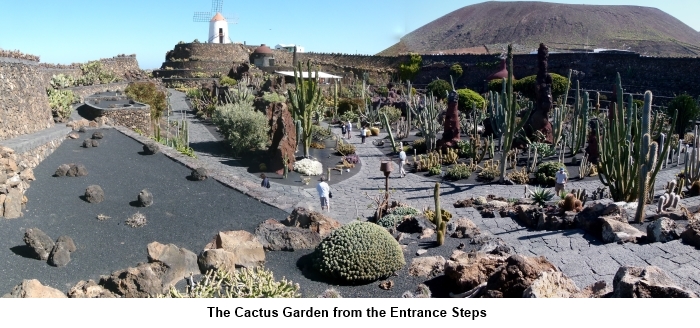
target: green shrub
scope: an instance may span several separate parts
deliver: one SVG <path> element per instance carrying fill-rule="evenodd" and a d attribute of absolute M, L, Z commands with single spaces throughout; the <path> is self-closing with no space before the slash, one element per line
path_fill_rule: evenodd
<path fill-rule="evenodd" d="M 460 64 L 456 63 L 450 67 L 450 75 L 453 79 L 455 81 L 461 77 L 463 73 L 463 70 Z"/>
<path fill-rule="evenodd" d="M 697 101 L 687 94 L 683 94 L 674 98 L 669 105 L 668 110 L 668 115 L 672 116 L 674 110 L 678 111 L 676 122 L 675 133 L 679 135 L 685 135 L 688 128 L 694 124 L 693 122 L 700 116 L 700 108 Z"/>
<path fill-rule="evenodd" d="M 404 216 L 403 215 L 395 214 L 390 214 L 383 217 L 377 221 L 377 224 L 387 229 L 395 227 L 402 221 Z"/>
<path fill-rule="evenodd" d="M 448 179 L 455 180 L 466 179 L 470 177 L 472 173 L 473 173 L 471 168 L 468 165 L 464 164 L 457 164 L 452 167 L 448 169 L 446 175 Z"/>
<path fill-rule="evenodd" d="M 336 150 L 343 156 L 348 155 L 355 154 L 356 150 L 355 146 L 349 143 L 341 142 L 340 141 Z"/>
<path fill-rule="evenodd" d="M 58 90 L 50 88 L 46 90 L 47 92 L 49 100 L 49 104 L 52 110 L 53 117 L 59 117 L 65 119 L 69 118 L 72 112 L 72 104 L 78 100 L 74 93 L 70 90 Z"/>
<path fill-rule="evenodd" d="M 414 150 L 418 153 L 424 153 L 427 151 L 427 147 L 425 138 L 421 138 L 414 140 L 414 142 L 412 144 L 412 149 L 416 149 Z"/>
<path fill-rule="evenodd" d="M 229 271 L 221 269 L 215 271 L 211 270 L 205 274 L 201 280 L 190 290 L 180 293 L 175 287 L 171 287 L 170 292 L 168 296 L 174 298 L 297 298 L 301 297 L 299 285 L 286 280 L 284 277 L 279 281 L 275 280 L 272 272 L 263 268 L 256 267 L 251 269 L 247 268 L 242 268 L 237 270 Z"/>
<path fill-rule="evenodd" d="M 279 94 L 275 92 L 264 92 L 263 96 L 262 97 L 265 101 L 269 103 L 286 102 L 286 97 L 283 95 Z"/>
<path fill-rule="evenodd" d="M 389 89 L 385 86 L 382 86 L 378 88 L 374 91 L 379 95 L 385 97 L 387 97 L 389 93 Z"/>
<path fill-rule="evenodd" d="M 417 54 L 411 54 L 408 62 L 399 65 L 399 76 L 402 81 L 406 81 L 413 80 L 422 67 L 422 57 Z"/>
<path fill-rule="evenodd" d="M 223 86 L 235 86 L 237 83 L 238 82 L 234 79 L 230 77 L 226 76 L 221 76 L 219 80 L 220 85 Z"/>
<path fill-rule="evenodd" d="M 72 87 L 75 83 L 75 81 L 73 77 L 69 75 L 63 74 L 59 74 L 57 75 L 53 75 L 51 80 L 50 83 L 53 88 L 58 89 Z"/>
<path fill-rule="evenodd" d="M 152 82 L 132 82 L 125 88 L 124 93 L 130 98 L 136 101 L 150 105 L 151 111 L 151 120 L 158 120 L 166 109 L 167 108 L 166 95 L 164 91 L 158 90 L 157 86 Z"/>
<path fill-rule="evenodd" d="M 192 99 L 199 99 L 203 97 L 203 93 L 201 89 L 197 88 L 187 88 L 186 91 L 186 97 Z"/>
<path fill-rule="evenodd" d="M 313 254 L 313 265 L 316 270 L 326 277 L 343 282 L 368 282 L 388 277 L 400 270 L 406 265 L 405 259 L 401 247 L 388 231 L 376 224 L 367 222 L 354 222 L 336 229 L 317 246 Z"/>
<path fill-rule="evenodd" d="M 440 166 L 433 166 L 428 169 L 428 175 L 432 176 L 435 175 L 440 175 L 442 172 L 442 170 Z"/>
<path fill-rule="evenodd" d="M 82 85 L 86 86 L 100 83 L 104 84 L 118 81 L 118 79 L 112 72 L 104 70 L 100 61 L 89 61 L 88 63 L 80 65 L 80 68 L 82 72 L 82 76 L 75 80 L 76 84 Z"/>
<path fill-rule="evenodd" d="M 343 115 L 349 112 L 352 112 L 356 114 L 360 112 L 360 111 L 364 111 L 365 105 L 361 98 L 344 98 L 338 100 L 338 115 Z"/>
<path fill-rule="evenodd" d="M 457 92 L 459 97 L 458 100 L 458 107 L 461 112 L 465 112 L 473 110 L 474 105 L 478 109 L 484 108 L 485 101 L 483 97 L 475 91 L 468 89 L 458 89 Z"/>
<path fill-rule="evenodd" d="M 426 90 L 428 94 L 432 94 L 434 96 L 439 100 L 445 99 L 447 97 L 447 93 L 453 89 L 450 83 L 444 80 L 437 79 L 431 82 L 427 85 Z"/>
<path fill-rule="evenodd" d="M 558 162 L 547 162 L 541 163 L 538 167 L 536 177 L 538 183 L 544 185 L 550 186 L 554 186 L 556 181 L 555 180 L 556 174 L 560 168 L 565 168 L 565 164 Z"/>
<path fill-rule="evenodd" d="M 530 99 L 534 101 L 537 97 L 536 92 L 536 75 L 532 75 L 518 80 L 513 84 L 514 91 L 520 92 L 523 96 Z M 559 97 L 564 95 L 569 82 L 567 78 L 563 76 L 554 73 L 550 73 L 552 77 L 552 98 L 555 102 Z"/>
<path fill-rule="evenodd" d="M 385 113 L 390 124 L 396 123 L 401 117 L 403 112 L 399 109 L 395 107 L 391 106 L 385 106 L 378 110 L 380 115 L 384 113 Z"/>
<path fill-rule="evenodd" d="M 404 216 L 409 215 L 415 215 L 420 213 L 418 210 L 412 207 L 406 206 L 398 206 L 400 207 L 395 207 L 388 210 L 386 214 L 391 214 Z"/>
<path fill-rule="evenodd" d="M 268 122 L 267 117 L 263 113 L 256 111 L 253 106 L 247 103 L 235 103 L 221 106 L 217 106 L 213 116 L 213 121 L 219 128 L 222 134 L 230 145 L 234 155 L 240 155 L 249 150 L 254 149 L 261 149 L 265 147 L 268 141 Z"/>

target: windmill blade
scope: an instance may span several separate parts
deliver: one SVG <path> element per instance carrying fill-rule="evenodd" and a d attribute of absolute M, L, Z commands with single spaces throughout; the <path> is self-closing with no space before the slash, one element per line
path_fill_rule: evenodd
<path fill-rule="evenodd" d="M 216 13 L 221 13 L 223 5 L 223 0 L 212 0 L 212 11 L 211 9 L 212 15 Z"/>
<path fill-rule="evenodd" d="M 208 12 L 195 12 L 194 14 L 193 21 L 196 22 L 208 22 L 210 21 L 213 14 L 212 14 Z"/>
<path fill-rule="evenodd" d="M 225 19 L 226 19 L 227 23 L 232 24 L 238 24 L 239 20 L 238 16 L 236 15 L 224 15 Z"/>

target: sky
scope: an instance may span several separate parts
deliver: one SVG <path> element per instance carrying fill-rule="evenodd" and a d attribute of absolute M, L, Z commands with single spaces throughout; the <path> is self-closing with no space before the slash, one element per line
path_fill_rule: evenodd
<path fill-rule="evenodd" d="M 0 0 L 0 48 L 38 55 L 41 62 L 63 64 L 113 57 L 119 54 L 135 54 L 142 69 L 160 68 L 167 51 L 180 41 L 206 40 L 208 36 L 208 22 L 193 22 L 194 12 L 211 12 L 212 0 L 36 0 L 32 1 Z M 230 20 L 229 31 L 232 41 L 273 46 L 282 43 L 291 43 L 303 46 L 307 52 L 327 52 L 375 54 L 389 47 L 406 34 L 440 17 L 460 8 L 483 1 L 457 0 L 288 0 L 242 1 L 223 0 L 223 14 Z M 675 17 L 696 30 L 700 30 L 700 0 L 640 0 L 574 1 L 560 0 L 553 2 L 578 4 L 633 5 L 655 7 Z"/>

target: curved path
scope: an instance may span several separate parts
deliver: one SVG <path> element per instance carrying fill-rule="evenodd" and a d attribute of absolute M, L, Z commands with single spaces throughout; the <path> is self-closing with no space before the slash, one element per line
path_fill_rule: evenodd
<path fill-rule="evenodd" d="M 483 230 L 500 237 L 518 253 L 530 256 L 544 256 L 575 281 L 580 288 L 599 280 L 605 280 L 609 285 L 619 267 L 623 265 L 647 266 L 654 265 L 666 270 L 679 284 L 700 294 L 700 253 L 694 248 L 677 241 L 644 245 L 630 244 L 602 244 L 590 238 L 581 230 L 555 231 L 529 231 L 510 218 L 483 218 L 474 208 L 452 208 L 451 204 L 459 200 L 491 194 L 506 198 L 523 198 L 525 188 L 521 185 L 471 185 L 459 183 L 441 182 L 441 202 L 457 217 L 468 217 Z M 273 182 L 270 189 L 261 188 L 259 178 L 242 167 L 227 165 L 233 159 L 221 155 L 221 151 L 216 150 L 217 139 L 201 122 L 191 115 L 183 93 L 171 89 L 171 106 L 177 118 L 185 112 L 190 124 L 190 141 L 196 148 L 197 162 L 176 154 L 170 154 L 192 168 L 203 164 L 223 183 L 242 192 L 288 212 L 299 206 L 319 210 L 320 204 L 315 187 L 309 188 L 279 185 Z M 381 161 L 386 157 L 370 143 L 360 144 L 360 137 L 348 141 L 355 145 L 362 162 L 361 171 L 350 179 L 333 185 L 330 216 L 343 223 L 371 216 L 375 210 L 367 206 L 374 203 L 367 195 L 374 197 L 384 187 L 384 175 L 379 170 Z M 393 191 L 390 197 L 420 209 L 434 206 L 433 193 L 435 182 L 411 173 L 401 179 L 395 164 L 395 172 L 389 177 L 389 188 Z M 656 194 L 662 193 L 665 185 L 683 167 L 658 173 Z M 566 189 L 582 188 L 591 191 L 601 186 L 600 180 L 581 182 L 569 182 Z M 698 205 L 700 199 L 683 200 L 688 205 Z M 380 134 L 379 139 L 387 135 Z"/>

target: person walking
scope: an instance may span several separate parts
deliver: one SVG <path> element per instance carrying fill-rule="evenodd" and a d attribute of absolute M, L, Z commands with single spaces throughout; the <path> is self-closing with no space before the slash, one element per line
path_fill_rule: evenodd
<path fill-rule="evenodd" d="M 341 130 L 343 137 L 344 139 L 347 133 L 346 124 L 345 122 L 344 122 L 342 122 Z"/>
<path fill-rule="evenodd" d="M 362 128 L 361 132 L 361 136 L 362 142 L 360 143 L 364 144 L 368 135 L 369 131 L 369 130 L 366 126 Z"/>
<path fill-rule="evenodd" d="M 346 125 L 347 137 L 347 139 L 350 139 L 351 137 L 352 128 L 352 124 L 349 120 Z"/>
<path fill-rule="evenodd" d="M 406 159 L 407 157 L 405 152 L 403 148 L 403 144 L 401 142 L 400 145 L 401 150 L 399 154 L 400 164 L 399 163 L 400 170 L 400 174 L 401 178 L 405 177 L 406 173 L 404 169 L 404 167 L 406 163 Z"/>
<path fill-rule="evenodd" d="M 565 191 L 565 186 L 568 181 L 568 177 L 565 168 L 560 168 L 556 175 L 555 193 L 560 196 L 561 191 Z"/>
<path fill-rule="evenodd" d="M 261 183 L 261 187 L 270 188 L 270 184 L 269 179 L 264 173 L 259 176 L 263 179 Z"/>
<path fill-rule="evenodd" d="M 317 191 L 318 191 L 321 203 L 321 209 L 323 212 L 324 208 L 329 212 L 330 211 L 330 207 L 329 200 L 331 198 L 332 194 L 329 185 L 325 182 L 326 178 L 325 177 L 321 177 L 317 186 Z"/>

